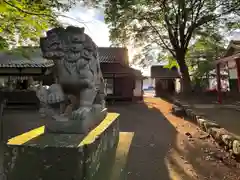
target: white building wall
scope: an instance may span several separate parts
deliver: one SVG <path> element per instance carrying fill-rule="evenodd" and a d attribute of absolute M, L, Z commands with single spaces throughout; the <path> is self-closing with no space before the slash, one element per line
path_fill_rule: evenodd
<path fill-rule="evenodd" d="M 232 69 L 229 69 L 229 78 L 232 79 L 237 79 L 237 72 L 236 68 Z"/>
<path fill-rule="evenodd" d="M 181 91 L 181 79 L 179 78 L 178 77 L 175 81 L 175 91 L 178 93 L 182 92 Z"/>
<path fill-rule="evenodd" d="M 149 78 L 143 80 L 143 89 L 148 88 L 150 86 L 155 87 L 155 80 L 149 77 Z"/>
<path fill-rule="evenodd" d="M 134 96 L 138 96 L 136 97 L 142 96 L 142 80 L 136 80 L 135 83 L 135 88 L 133 94 L 134 92 Z"/>

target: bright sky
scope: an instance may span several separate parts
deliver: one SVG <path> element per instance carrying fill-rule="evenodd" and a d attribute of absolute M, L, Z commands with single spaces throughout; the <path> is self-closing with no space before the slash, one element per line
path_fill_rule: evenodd
<path fill-rule="evenodd" d="M 63 14 L 65 15 L 72 18 L 73 19 L 68 18 L 60 17 L 60 20 L 65 24 L 83 27 L 85 27 L 85 31 L 94 41 L 98 46 L 108 47 L 111 44 L 109 40 L 109 33 L 107 25 L 104 22 L 104 14 L 103 10 L 92 9 L 86 8 L 80 6 L 76 6 L 76 7 L 71 9 L 69 12 Z"/>
<path fill-rule="evenodd" d="M 68 25 L 72 25 L 76 26 L 85 27 L 85 31 L 94 41 L 98 46 L 103 47 L 108 47 L 112 44 L 109 40 L 109 30 L 107 26 L 104 21 L 104 10 L 102 9 L 91 9 L 79 6 L 75 6 L 77 7 L 73 8 L 68 12 L 67 12 L 63 14 L 71 18 L 59 17 L 59 18 L 64 24 Z M 137 66 L 133 66 L 133 68 L 140 69 L 143 73 L 143 75 L 149 76 L 150 72 L 149 73 L 149 68 L 142 69 Z M 128 48 L 129 56 L 129 60 L 131 61 L 133 55 L 136 50 L 135 50 L 131 47 L 126 47 Z"/>
<path fill-rule="evenodd" d="M 74 8 L 73 8 L 68 12 L 63 14 L 71 18 L 59 17 L 59 18 L 64 24 L 77 26 L 84 27 L 85 27 L 85 31 L 94 41 L 99 47 L 108 47 L 112 44 L 109 40 L 109 30 L 107 25 L 105 24 L 104 19 L 104 10 L 102 9 L 92 9 L 84 7 L 83 7 L 79 5 Z M 131 47 L 128 47 L 129 57 L 130 62 L 135 51 L 135 49 Z"/>
<path fill-rule="evenodd" d="M 71 18 L 67 18 L 61 17 L 59 18 L 64 24 L 77 26 L 84 27 L 85 27 L 85 31 L 94 41 L 98 46 L 103 47 L 108 47 L 112 44 L 109 40 L 109 31 L 107 26 L 104 21 L 104 10 L 102 9 L 90 9 L 85 7 L 81 7 L 80 5 L 73 8 L 68 12 L 63 14 Z M 231 34 L 229 38 L 229 40 L 233 39 L 237 39 L 240 40 L 240 30 Z M 135 51 L 132 47 L 128 47 L 129 56 L 130 60 L 130 62 Z M 144 75 L 149 75 L 149 68 L 144 68 L 146 69 L 141 69 Z M 133 67 L 138 69 L 138 67 L 137 66 Z"/>

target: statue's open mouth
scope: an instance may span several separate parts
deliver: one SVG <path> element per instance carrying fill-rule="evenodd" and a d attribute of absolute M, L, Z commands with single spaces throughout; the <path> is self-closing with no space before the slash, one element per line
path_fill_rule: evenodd
<path fill-rule="evenodd" d="M 70 53 L 66 53 L 65 56 L 65 60 L 71 62 L 77 61 L 81 56 L 81 53 L 79 52 L 68 52 Z"/>

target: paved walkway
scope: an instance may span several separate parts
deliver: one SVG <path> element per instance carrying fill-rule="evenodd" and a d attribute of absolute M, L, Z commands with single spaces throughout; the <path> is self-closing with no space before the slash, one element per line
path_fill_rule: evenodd
<path fill-rule="evenodd" d="M 232 99 L 228 99 L 224 98 L 224 104 L 219 104 L 217 101 L 216 97 L 200 96 L 191 96 L 187 98 L 187 97 L 178 96 L 177 99 L 179 99 L 185 103 L 190 104 L 195 111 L 206 117 L 210 120 L 215 122 L 227 130 L 240 138 L 240 119 L 239 121 L 240 113 L 240 106 L 238 102 L 237 104 L 237 98 L 236 100 Z"/>
<path fill-rule="evenodd" d="M 240 110 L 238 110 L 236 106 L 232 105 L 222 105 L 206 104 L 202 104 L 192 103 L 191 105 L 194 110 L 210 120 L 218 124 L 227 130 L 240 138 L 240 118 L 239 120 L 240 114 Z"/>

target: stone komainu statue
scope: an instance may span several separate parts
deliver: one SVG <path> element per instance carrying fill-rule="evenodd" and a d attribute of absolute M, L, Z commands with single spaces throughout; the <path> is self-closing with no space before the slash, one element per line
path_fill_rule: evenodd
<path fill-rule="evenodd" d="M 95 113 L 101 113 L 105 108 L 105 86 L 100 67 L 97 46 L 88 35 L 84 33 L 84 28 L 81 28 L 72 26 L 68 26 L 67 28 L 58 27 L 48 31 L 46 37 L 40 38 L 40 45 L 42 52 L 44 58 L 54 60 L 55 64 L 55 69 L 54 74 L 56 78 L 56 84 L 51 85 L 48 90 L 47 101 L 46 103 L 50 106 L 57 104 L 62 104 L 60 112 L 61 116 L 66 118 L 69 120 L 78 120 L 83 121 L 87 119 Z M 56 116 L 56 121 L 57 119 L 59 116 Z"/>

